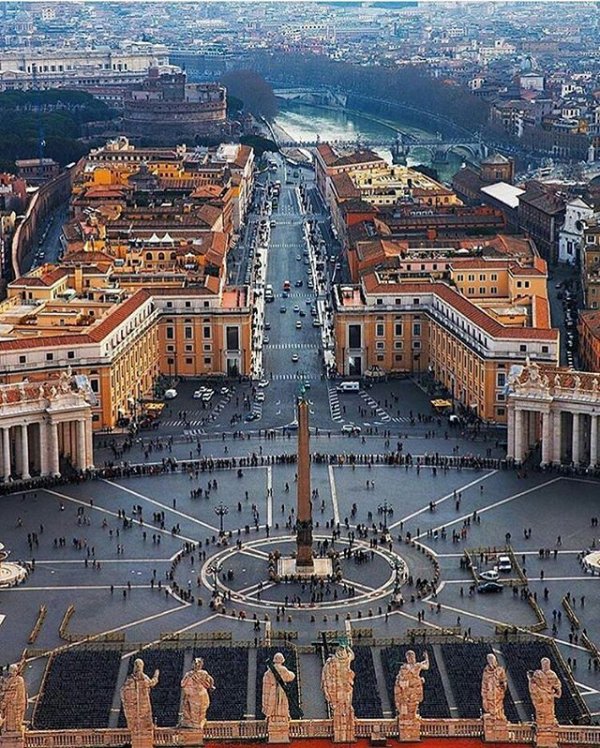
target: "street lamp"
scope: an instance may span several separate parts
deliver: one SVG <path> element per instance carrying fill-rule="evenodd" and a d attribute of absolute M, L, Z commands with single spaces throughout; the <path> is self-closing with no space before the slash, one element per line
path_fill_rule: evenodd
<path fill-rule="evenodd" d="M 213 575 L 213 597 L 217 597 L 219 593 L 218 584 L 218 579 L 223 567 L 219 562 L 212 562 L 208 568 L 208 572 Z"/>
<path fill-rule="evenodd" d="M 393 508 L 388 505 L 387 501 L 384 501 L 384 503 L 378 506 L 378 513 L 384 515 L 383 528 L 383 535 L 388 533 L 387 523 L 388 513 L 389 515 L 393 514 Z"/>
<path fill-rule="evenodd" d="M 224 533 L 223 523 L 225 514 L 226 516 L 229 512 L 228 507 L 224 506 L 222 502 L 214 508 L 215 514 L 219 517 L 220 525 L 220 529 L 219 533 L 220 537 L 223 537 Z"/>

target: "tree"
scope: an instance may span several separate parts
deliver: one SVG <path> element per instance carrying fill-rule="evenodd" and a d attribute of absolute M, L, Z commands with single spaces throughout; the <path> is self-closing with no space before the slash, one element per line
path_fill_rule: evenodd
<path fill-rule="evenodd" d="M 225 73 L 221 79 L 221 83 L 226 86 L 229 94 L 242 101 L 245 109 L 252 113 L 256 117 L 263 117 L 270 122 L 274 119 L 278 111 L 277 101 L 272 88 L 261 75 L 251 70 L 238 70 Z"/>

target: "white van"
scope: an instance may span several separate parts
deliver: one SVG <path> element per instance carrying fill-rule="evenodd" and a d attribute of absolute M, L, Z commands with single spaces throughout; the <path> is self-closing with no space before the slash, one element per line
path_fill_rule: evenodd
<path fill-rule="evenodd" d="M 336 388 L 337 392 L 344 393 L 354 393 L 359 392 L 360 386 L 359 382 L 353 381 L 343 382 L 339 384 Z"/>

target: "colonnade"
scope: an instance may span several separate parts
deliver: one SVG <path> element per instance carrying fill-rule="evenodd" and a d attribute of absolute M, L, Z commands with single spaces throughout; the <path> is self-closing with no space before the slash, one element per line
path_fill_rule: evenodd
<path fill-rule="evenodd" d="M 69 459 L 74 468 L 84 470 L 93 466 L 93 454 L 91 422 L 89 418 L 81 417 L 68 420 L 55 420 L 44 417 L 37 419 L 29 418 L 19 423 L 10 422 L 0 415 L 0 474 L 5 482 L 13 478 L 30 479 L 32 475 L 43 476 L 60 476 L 60 464 L 61 458 Z"/>
<path fill-rule="evenodd" d="M 555 406 L 536 409 L 532 403 L 524 407 L 508 408 L 508 441 L 507 456 L 520 463 L 527 457 L 531 450 L 541 446 L 541 466 L 568 464 L 579 466 L 597 467 L 600 463 L 599 446 L 598 439 L 599 435 L 600 413 L 561 409 Z"/>

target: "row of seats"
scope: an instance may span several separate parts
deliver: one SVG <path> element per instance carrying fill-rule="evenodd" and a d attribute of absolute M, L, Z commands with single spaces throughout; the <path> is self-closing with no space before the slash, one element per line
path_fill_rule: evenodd
<path fill-rule="evenodd" d="M 160 672 L 158 684 L 151 690 L 151 699 L 154 723 L 160 727 L 174 727 L 178 722 L 181 697 L 180 683 L 183 676 L 184 650 L 176 650 L 146 649 L 139 655 L 144 662 L 144 672 L 151 678 L 157 668 Z M 129 658 L 128 674 L 131 674 L 136 656 Z M 125 726 L 125 719 L 122 707 L 119 717 L 119 726 Z"/>
<path fill-rule="evenodd" d="M 457 643 L 440 644 L 442 654 L 454 700 L 458 711 L 456 716 L 463 718 L 475 719 L 480 717 L 482 709 L 481 686 L 482 676 L 488 654 L 493 653 L 490 644 L 478 643 L 461 644 Z M 519 722 L 518 713 L 509 691 L 507 691 L 504 704 L 505 712 L 507 719 L 512 722 Z"/>
<path fill-rule="evenodd" d="M 209 720 L 243 720 L 247 710 L 248 660 L 248 650 L 244 648 L 228 647 L 199 647 L 194 650 L 194 657 L 201 657 L 204 661 L 204 668 L 208 671 L 215 681 L 215 689 L 210 696 L 211 701 L 207 716 Z"/>
<path fill-rule="evenodd" d="M 381 649 L 381 658 L 385 677 L 386 687 L 390 702 L 394 707 L 394 688 L 396 677 L 401 666 L 405 661 L 406 652 L 411 649 L 416 652 L 417 660 L 422 660 L 426 650 L 428 654 L 430 665 L 429 669 L 421 674 L 425 678 L 424 697 L 420 709 L 421 716 L 425 718 L 447 718 L 451 717 L 442 679 L 435 658 L 433 648 L 429 645 L 395 645 Z"/>
<path fill-rule="evenodd" d="M 588 722 L 589 716 L 584 705 L 580 705 L 572 693 L 571 678 L 564 667 L 561 659 L 557 658 L 553 649 L 550 645 L 542 641 L 533 642 L 503 643 L 501 649 L 519 697 L 525 706 L 527 717 L 534 717 L 534 708 L 530 697 L 527 673 L 539 669 L 541 657 L 548 657 L 551 662 L 551 666 L 558 676 L 562 684 L 562 697 L 555 701 L 555 708 L 558 721 L 562 724 L 578 724 Z"/>
<path fill-rule="evenodd" d="M 105 728 L 108 724 L 121 662 L 120 652 L 113 650 L 94 651 L 83 649 L 73 649 L 53 656 L 48 665 L 43 690 L 35 711 L 34 722 L 35 729 Z"/>
<path fill-rule="evenodd" d="M 262 706 L 262 683 L 264 674 L 267 669 L 267 660 L 272 660 L 273 656 L 278 652 L 282 653 L 285 658 L 284 666 L 296 674 L 295 680 L 289 684 L 288 692 L 289 696 L 290 715 L 292 719 L 299 719 L 301 716 L 300 712 L 296 705 L 299 705 L 299 683 L 298 664 L 296 652 L 293 648 L 277 646 L 279 647 L 265 647 L 257 649 L 256 690 L 256 712 L 257 717 L 263 717 Z"/>
<path fill-rule="evenodd" d="M 356 675 L 354 683 L 353 704 L 356 717 L 361 718 L 383 718 L 383 713 L 381 700 L 379 695 L 371 648 L 367 646 L 357 646 L 353 648 L 355 656 L 353 668 Z"/>

